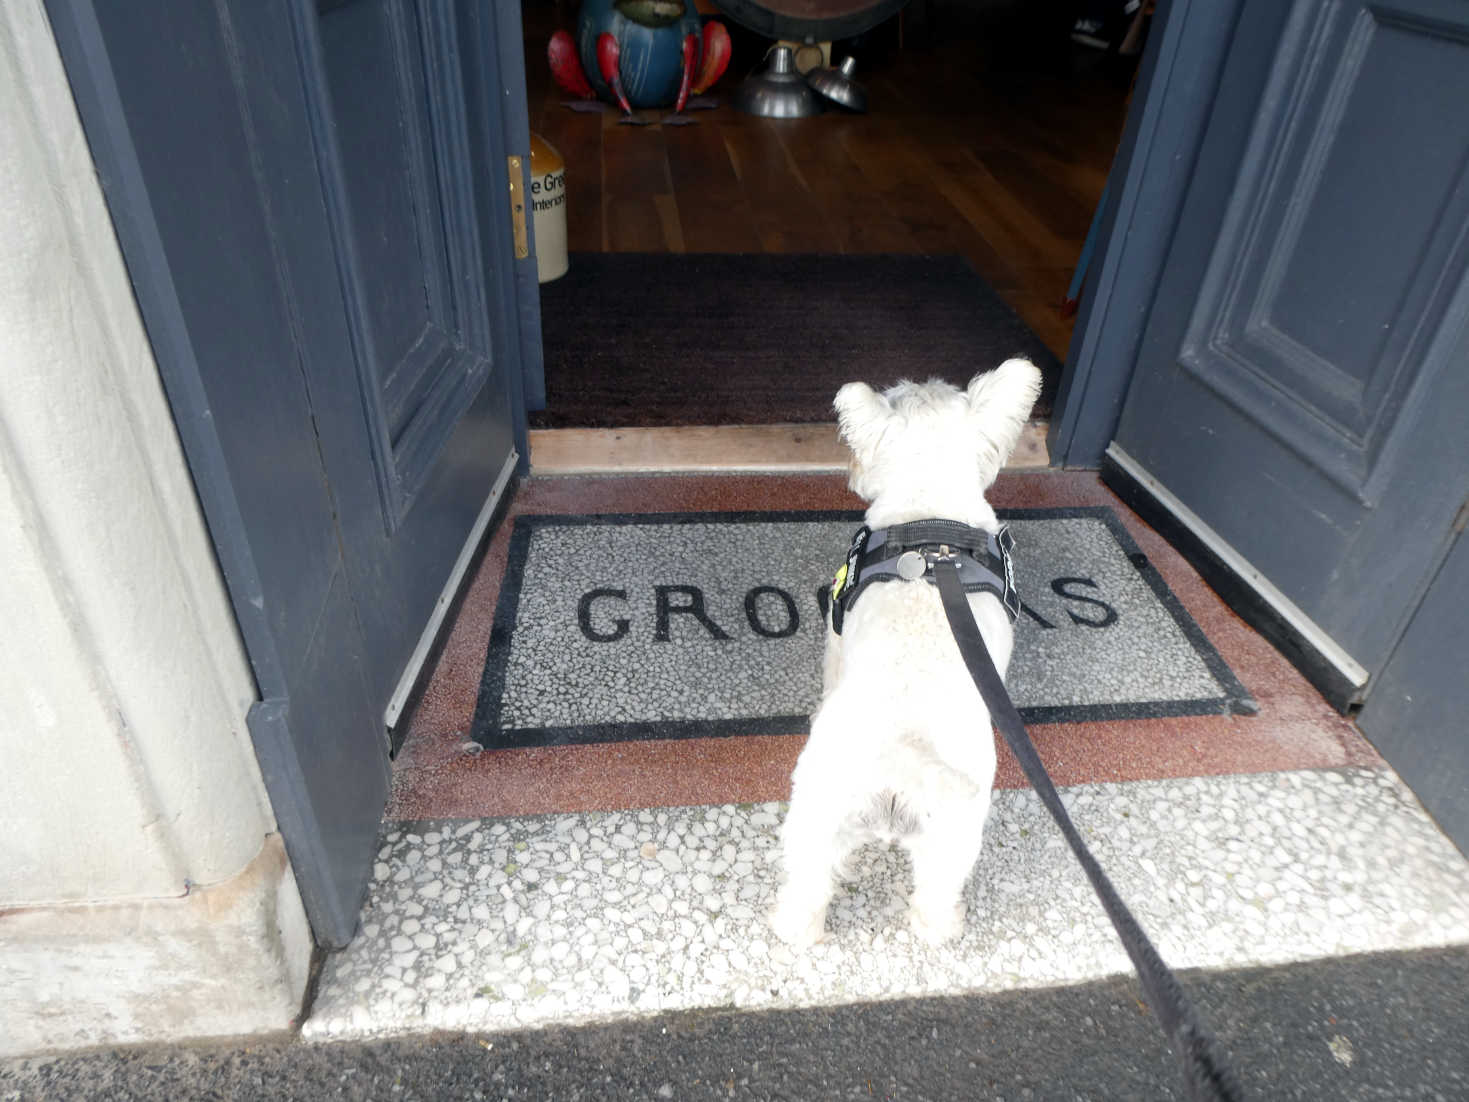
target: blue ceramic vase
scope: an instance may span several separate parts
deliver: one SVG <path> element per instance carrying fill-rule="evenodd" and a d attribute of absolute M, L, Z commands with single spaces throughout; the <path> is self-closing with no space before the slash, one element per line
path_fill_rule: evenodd
<path fill-rule="evenodd" d="M 599 36 L 605 32 L 612 34 L 620 46 L 620 74 L 625 94 L 633 108 L 667 107 L 676 101 L 681 80 L 683 39 L 691 33 L 700 38 L 702 27 L 700 16 L 686 0 L 682 4 L 683 14 L 660 25 L 648 25 L 633 18 L 656 6 L 641 0 L 583 0 L 577 24 L 577 47 L 587 79 L 602 99 L 615 102 L 615 96 L 602 78 L 598 65 L 596 47 Z"/>

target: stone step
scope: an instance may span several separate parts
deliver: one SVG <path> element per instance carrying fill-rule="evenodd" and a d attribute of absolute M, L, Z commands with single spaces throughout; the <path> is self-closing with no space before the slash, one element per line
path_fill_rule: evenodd
<path fill-rule="evenodd" d="M 634 1019 L 661 1012 L 716 1009 L 777 1010 L 922 997 L 972 995 L 1083 983 L 1130 972 L 1129 962 L 1079 867 L 1032 791 L 997 790 L 980 860 L 967 891 L 967 921 L 963 937 L 936 949 L 913 938 L 905 923 L 908 871 L 899 851 L 870 847 L 860 851 L 853 879 L 837 888 L 823 943 L 797 954 L 774 938 L 764 920 L 776 885 L 775 849 L 782 804 L 728 805 L 386 824 L 359 937 L 328 960 L 303 1035 L 308 1040 L 360 1039 L 436 1031 L 493 1031 Z M 1166 960 L 1176 969 L 1236 968 L 1469 943 L 1469 866 L 1390 769 L 1341 768 L 1078 785 L 1061 790 L 1080 829 Z"/>

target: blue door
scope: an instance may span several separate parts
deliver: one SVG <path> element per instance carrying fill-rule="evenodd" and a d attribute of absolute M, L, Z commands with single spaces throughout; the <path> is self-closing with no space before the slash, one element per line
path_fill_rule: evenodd
<path fill-rule="evenodd" d="M 534 260 L 515 240 L 510 174 L 526 183 L 528 153 L 518 5 L 461 0 L 156 0 L 139 4 L 52 0 L 48 7 L 259 685 L 249 722 L 267 784 L 319 941 L 335 947 L 352 937 L 388 789 L 389 730 L 449 596 L 524 456 L 524 388 L 539 370 Z"/>
<path fill-rule="evenodd" d="M 1464 845 L 1469 835 L 1469 744 L 1463 736 L 1464 677 L 1458 611 L 1466 584 L 1462 535 L 1469 512 L 1469 451 L 1465 428 L 1469 389 L 1469 6 L 1458 0 L 1234 0 L 1207 9 L 1212 19 L 1235 13 L 1227 55 L 1108 459 L 1114 485 L 1142 498 L 1165 531 L 1178 535 L 1210 577 L 1224 576 L 1230 597 L 1345 711 L 1364 704 L 1363 727 Z"/>

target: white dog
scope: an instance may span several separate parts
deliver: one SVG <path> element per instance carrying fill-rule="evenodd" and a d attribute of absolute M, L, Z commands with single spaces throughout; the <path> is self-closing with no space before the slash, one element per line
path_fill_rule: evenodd
<path fill-rule="evenodd" d="M 792 801 L 780 835 L 784 877 L 770 922 L 780 938 L 799 947 L 821 938 L 833 884 L 856 848 L 868 841 L 899 841 L 911 855 L 914 883 L 909 919 L 917 935 L 935 945 L 956 936 L 963 928 L 962 889 L 979 854 L 997 760 L 988 713 L 958 654 L 935 586 L 924 580 L 895 579 L 867 586 L 845 616 L 840 636 L 828 627 L 822 703 L 812 720 L 810 738 L 794 769 Z M 1010 455 L 1040 391 L 1040 372 L 1026 360 L 1011 359 L 992 372 L 977 375 L 963 391 L 942 381 L 902 382 L 880 395 L 862 382 L 844 385 L 835 398 L 841 436 L 852 452 L 850 487 L 869 504 L 864 521 L 874 531 L 921 520 L 946 519 L 993 534 L 1001 527 L 984 494 Z M 971 592 L 969 602 L 997 669 L 1003 676 L 1013 649 L 1013 624 L 1000 599 L 988 592 Z"/>

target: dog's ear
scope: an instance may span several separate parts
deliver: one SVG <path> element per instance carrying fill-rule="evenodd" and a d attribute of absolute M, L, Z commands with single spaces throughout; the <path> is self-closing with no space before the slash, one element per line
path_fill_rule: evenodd
<path fill-rule="evenodd" d="M 849 483 L 851 490 L 870 502 L 876 490 L 870 481 L 877 447 L 893 411 L 887 398 L 864 383 L 852 382 L 841 387 L 833 401 L 838 417 L 839 434 L 852 453 Z"/>
<path fill-rule="evenodd" d="M 838 416 L 839 434 L 860 461 L 866 462 L 870 458 L 891 414 L 891 406 L 885 397 L 863 382 L 853 382 L 841 386 L 833 402 Z"/>
<path fill-rule="evenodd" d="M 977 374 L 968 385 L 967 394 L 972 416 L 978 421 L 991 454 L 982 457 L 982 466 L 988 467 L 987 479 L 991 480 L 1012 453 L 1041 389 L 1041 372 L 1028 360 L 1012 357 L 990 372 Z"/>

